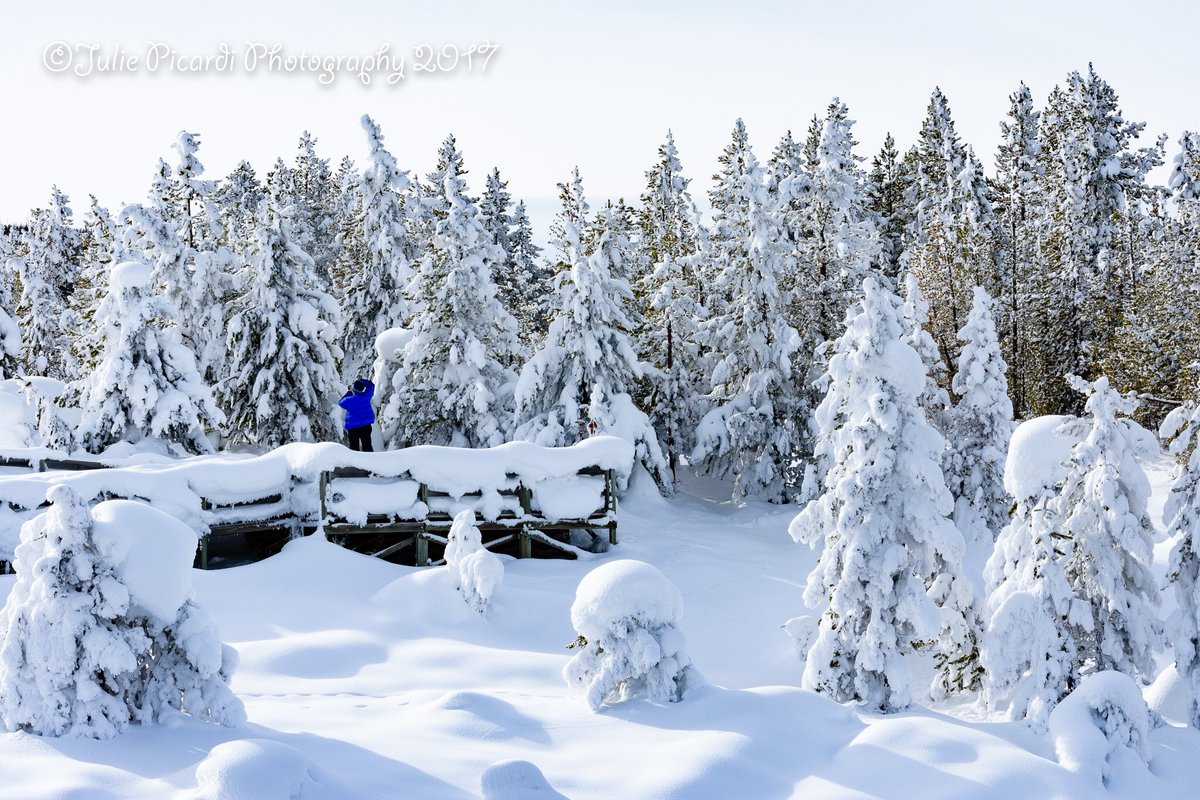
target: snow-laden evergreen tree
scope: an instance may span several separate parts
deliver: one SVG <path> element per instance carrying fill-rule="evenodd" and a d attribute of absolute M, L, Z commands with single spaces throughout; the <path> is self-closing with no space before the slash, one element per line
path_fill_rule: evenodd
<path fill-rule="evenodd" d="M 1111 669 L 1148 680 L 1154 676 L 1153 656 L 1162 639 L 1157 614 L 1159 592 L 1151 569 L 1154 531 L 1146 510 L 1151 487 L 1135 457 L 1129 424 L 1117 416 L 1130 414 L 1138 404 L 1132 397 L 1122 396 L 1102 377 L 1090 384 L 1072 375 L 1072 384 L 1087 395 L 1085 410 L 1090 415 L 1090 427 L 1086 437 L 1074 447 L 1060 496 L 1054 501 L 1056 514 L 1062 521 L 1061 533 L 1070 540 L 1063 567 L 1077 602 L 1068 622 L 1076 646 L 1080 674 Z"/>
<path fill-rule="evenodd" d="M 224 232 L 222 243 L 235 253 L 244 254 L 249 252 L 256 241 L 257 223 L 260 205 L 265 202 L 266 193 L 253 168 L 248 162 L 242 161 L 221 183 L 215 194 L 215 200 L 220 211 L 221 221 Z"/>
<path fill-rule="evenodd" d="M 1041 161 L 1038 137 L 1039 114 L 1034 108 L 1031 91 L 1022 83 L 1010 97 L 1011 106 L 1006 121 L 1001 122 L 1002 139 L 996 158 L 995 199 L 1000 291 L 996 301 L 1004 308 L 1005 334 L 1002 338 L 1003 354 L 1011 369 L 1010 392 L 1019 413 L 1026 408 L 1024 385 L 1026 338 L 1025 329 L 1029 324 L 1029 296 L 1032 290 L 1031 277 L 1041 258 L 1037 223 L 1041 216 L 1041 182 L 1044 178 L 1044 166 Z"/>
<path fill-rule="evenodd" d="M 68 301 L 78 275 L 81 239 L 80 232 L 74 227 L 68 198 L 56 186 L 52 188 L 49 206 L 31 211 L 28 227 L 23 236 L 26 256 L 13 267 L 19 277 L 22 290 L 16 308 L 19 323 L 23 333 L 24 352 L 21 361 L 25 373 L 67 380 L 73 378 L 77 371 L 70 346 L 72 334 L 78 327 L 78 322 Z"/>
<path fill-rule="evenodd" d="M 1200 405 L 1193 400 L 1167 416 L 1159 433 L 1163 439 L 1170 441 L 1170 451 L 1180 462 L 1163 511 L 1163 520 L 1168 538 L 1176 541 L 1171 553 L 1168 576 L 1175 589 L 1175 598 L 1178 605 L 1168 627 L 1171 643 L 1175 649 L 1175 667 L 1189 690 L 1189 720 L 1194 728 L 1200 728 L 1200 446 Z"/>
<path fill-rule="evenodd" d="M 901 258 L 905 244 L 905 232 L 910 224 L 911 209 L 906 206 L 905 199 L 908 176 L 904 169 L 892 136 L 889 132 L 879 153 L 873 158 L 864 193 L 867 208 L 874 218 L 874 224 L 879 236 L 880 250 L 876 266 L 880 273 L 888 277 L 897 287 L 902 284 Z"/>
<path fill-rule="evenodd" d="M 1075 600 L 1064 567 L 1071 540 L 1063 533 L 1057 502 L 1072 446 L 1086 433 L 1086 421 L 1062 417 L 1038 417 L 1021 425 L 1012 438 L 1005 475 L 1005 488 L 1014 498 L 1013 514 L 999 536 L 984 573 L 988 593 L 987 620 L 980 656 L 985 670 L 985 696 L 992 708 L 1006 708 L 1010 718 L 1027 720 L 1036 727 L 1044 728 L 1051 710 L 1079 682 L 1077 647 L 1069 626 Z"/>
<path fill-rule="evenodd" d="M 151 268 L 138 262 L 126 262 L 114 267 L 109 277 L 108 291 L 97 312 L 97 326 L 104 334 L 103 349 L 95 370 L 82 379 L 79 389 L 81 413 L 78 435 L 84 447 L 95 453 L 116 442 L 157 437 L 188 453 L 213 452 L 204 430 L 213 429 L 225 421 L 214 402 L 210 388 L 205 384 L 164 300 L 154 293 Z"/>
<path fill-rule="evenodd" d="M 958 399 L 951 412 L 950 431 L 944 464 L 947 483 L 955 499 L 954 521 L 970 542 L 991 545 L 1007 520 L 1011 502 L 1003 483 L 1005 461 L 1013 427 L 1013 416 L 1006 378 L 1007 366 L 1003 359 L 992 313 L 992 301 L 982 287 L 976 287 L 970 314 L 958 337 L 963 342 L 952 387 Z"/>
<path fill-rule="evenodd" d="M 517 436 L 548 446 L 569 445 L 583 438 L 580 429 L 588 417 L 592 395 L 599 390 L 605 397 L 629 392 L 642 372 L 630 335 L 630 323 L 624 307 L 633 295 L 627 283 L 612 277 L 609 244 L 604 236 L 595 244 L 593 252 L 587 253 L 583 239 L 587 208 L 577 167 L 569 184 L 560 184 L 564 206 L 556 223 L 557 246 L 569 261 L 560 263 L 560 269 L 554 278 L 555 310 L 546 339 L 524 366 L 516 390 Z"/>
<path fill-rule="evenodd" d="M 344 376 L 356 377 L 372 361 L 375 338 L 381 331 L 404 324 L 412 310 L 407 305 L 405 293 L 413 274 L 410 258 L 405 205 L 402 195 L 409 187 L 408 173 L 398 168 L 395 158 L 384 146 L 381 129 L 368 115 L 361 120 L 368 142 L 368 164 L 362 172 L 358 187 L 360 194 L 361 234 L 365 248 L 364 261 L 350 265 L 348 271 L 343 303 L 345 329 L 342 341 Z"/>
<path fill-rule="evenodd" d="M 530 348 L 539 342 L 545 331 L 548 277 L 536 261 L 541 250 L 533 243 L 531 226 L 523 204 L 513 207 L 507 181 L 502 180 L 497 167 L 489 174 L 479 203 L 480 221 L 504 255 L 493 264 L 492 278 L 501 304 L 517 321 L 519 339 L 523 348 Z"/>
<path fill-rule="evenodd" d="M 7 281 L 0 275 L 0 380 L 15 377 L 19 370 L 20 357 L 23 348 L 20 328 L 13 315 L 13 306 Z"/>
<path fill-rule="evenodd" d="M 589 245 L 584 242 L 587 208 L 577 167 L 569 183 L 559 184 L 563 206 L 555 224 L 556 247 L 564 258 L 554 279 L 554 316 L 543 344 L 524 365 L 515 390 L 517 437 L 546 446 L 570 445 L 595 432 L 620 436 L 634 444 L 636 458 L 660 485 L 670 485 L 670 477 L 655 432 L 647 415 L 636 407 L 630 394 L 644 370 L 635 353 L 626 306 L 633 296 L 627 282 L 612 277 L 611 265 L 618 256 L 608 216 L 601 213 Z"/>
<path fill-rule="evenodd" d="M 1162 438 L 1170 442 L 1170 451 L 1180 463 L 1163 511 L 1163 520 L 1168 538 L 1175 542 L 1171 550 L 1168 575 L 1173 585 L 1178 606 L 1170 621 L 1169 632 L 1174 651 L 1176 669 L 1189 690 L 1189 721 L 1193 727 L 1200 729 L 1200 445 L 1200 390 L 1191 402 L 1171 413 L 1164 422 L 1160 432 Z"/>
<path fill-rule="evenodd" d="M 335 366 L 341 352 L 336 341 L 341 318 L 337 302 L 326 292 L 315 272 L 314 261 L 288 238 L 285 218 L 290 209 L 279 207 L 277 198 L 269 196 L 260 213 L 258 244 L 240 278 L 241 292 L 230 307 L 226 343 L 228 373 L 215 387 L 216 396 L 227 418 L 226 435 L 231 442 L 248 442 L 271 448 L 292 441 L 329 440 L 335 433 L 330 409 L 340 387 Z"/>
<path fill-rule="evenodd" d="M 553 293 L 550 289 L 551 275 L 540 260 L 542 248 L 535 243 L 532 226 L 524 201 L 518 201 L 512 213 L 508 253 L 513 270 L 518 274 L 531 276 L 529 295 L 520 299 L 518 309 L 513 312 L 518 321 L 518 335 L 526 349 L 530 349 L 543 338 L 548 328 Z"/>
<path fill-rule="evenodd" d="M 316 152 L 317 139 L 305 130 L 300 139 L 294 166 L 291 170 L 294 212 L 293 216 L 294 236 L 299 247 L 312 256 L 316 272 L 322 281 L 328 283 L 332 265 L 338 258 L 338 249 L 336 208 L 338 197 L 338 189 L 328 159 L 320 157 Z"/>
<path fill-rule="evenodd" d="M 873 277 L 863 281 L 864 298 L 849 311 L 845 333 L 833 346 L 824 380 L 827 394 L 816 412 L 818 458 L 829 464 L 820 493 L 792 520 L 791 537 L 822 552 L 806 584 L 805 603 L 823 609 L 817 638 L 807 658 L 803 684 L 840 702 L 857 701 L 884 712 L 902 709 L 912 702 L 911 678 L 906 660 L 922 643 L 936 640 L 943 669 L 936 685 L 943 690 L 971 684 L 977 676 L 971 593 L 960 568 L 965 542 L 949 518 L 953 502 L 941 475 L 942 437 L 926 421 L 917 400 L 924 387 L 924 370 L 919 356 L 905 340 L 899 314 L 900 301 Z"/>
<path fill-rule="evenodd" d="M 921 292 L 917 277 L 910 274 L 905 279 L 906 293 L 901 315 L 905 341 L 920 355 L 925 372 L 925 386 L 918 401 L 928 421 L 944 436 L 950 433 L 952 426 L 950 413 L 951 405 L 949 395 L 944 387 L 948 381 L 948 371 L 940 350 L 927 328 L 929 319 L 928 313 L 929 305 Z"/>
<path fill-rule="evenodd" d="M 806 431 L 796 412 L 802 401 L 792 373 L 792 358 L 799 344 L 799 334 L 786 322 L 778 279 L 783 260 L 778 230 L 766 193 L 761 169 L 749 145 L 745 127 L 739 118 L 733 132 L 733 139 L 720 156 L 721 169 L 711 194 L 715 222 L 702 257 L 707 263 L 706 271 L 714 277 L 713 293 L 722 297 L 719 305 L 702 327 L 705 345 L 714 355 L 715 362 L 710 379 L 713 408 L 703 417 L 697 431 L 697 443 L 690 460 L 713 474 L 734 476 L 733 496 L 738 500 L 751 496 L 778 502 L 786 500 L 796 479 L 789 473 Z"/>
<path fill-rule="evenodd" d="M 863 192 L 866 179 L 860 166 L 861 158 L 854 154 L 853 124 L 846 105 L 834 98 L 821 125 L 815 153 L 816 159 L 807 177 L 796 184 L 806 198 L 802 212 L 806 218 L 797 226 L 808 234 L 798 242 L 795 256 L 799 273 L 796 302 L 807 312 L 795 321 L 805 338 L 806 352 L 810 353 L 822 343 L 835 338 L 858 288 L 879 256 L 879 241 Z M 792 187 L 783 189 L 786 195 Z"/>
<path fill-rule="evenodd" d="M 103 348 L 103 334 L 96 321 L 97 310 L 108 290 L 108 272 L 118 264 L 129 259 L 123 243 L 122 233 L 107 209 L 101 206 L 93 194 L 85 225 L 81 259 L 81 268 L 75 288 L 69 299 L 69 304 L 79 324 L 71 343 L 73 357 L 78 365 L 80 376 L 86 377 L 94 370 Z"/>
<path fill-rule="evenodd" d="M 1147 171 L 1162 163 L 1160 147 L 1131 149 L 1145 123 L 1127 123 L 1122 117 L 1114 90 L 1090 68 L 1086 78 L 1075 72 L 1051 92 L 1039 126 L 1040 155 L 1044 178 L 1041 255 L 1043 264 L 1036 278 L 1029 345 L 1031 349 L 1030 402 L 1033 412 L 1078 411 L 1080 401 L 1063 380 L 1066 374 L 1095 377 L 1101 357 L 1112 349 L 1112 334 L 1120 328 L 1122 315 L 1141 264 L 1142 237 L 1136 235 Z"/>
<path fill-rule="evenodd" d="M 915 211 L 902 256 L 902 267 L 918 277 L 931 308 L 930 329 L 947 363 L 957 355 L 956 334 L 965 322 L 972 288 L 979 284 L 994 291 L 995 271 L 993 248 L 993 211 L 982 167 L 969 147 L 964 146 L 957 135 L 946 98 L 938 88 L 934 90 L 912 159 L 913 173 L 905 200 Z"/>
<path fill-rule="evenodd" d="M 651 267 L 642 282 L 642 292 L 648 299 L 640 330 L 639 345 L 640 355 L 654 370 L 649 373 L 646 403 L 660 443 L 665 452 L 674 479 L 679 458 L 691 452 L 695 444 L 695 429 L 703 410 L 704 379 L 700 357 L 700 335 L 697 324 L 707 313 L 693 294 L 695 281 L 691 274 L 700 241 L 696 233 L 699 217 L 684 177 L 671 132 L 659 150 L 659 161 L 646 173 L 647 187 L 641 198 L 641 247 Z"/>
<path fill-rule="evenodd" d="M 413 333 L 391 381 L 391 390 L 380 418 L 385 440 L 397 447 L 420 444 L 490 447 L 506 441 L 512 432 L 511 393 L 515 376 L 507 366 L 517 360 L 516 320 L 500 305 L 491 276 L 495 265 L 506 256 L 482 224 L 477 206 L 467 195 L 465 181 L 457 171 L 462 162 L 451 136 L 442 144 L 447 165 L 442 176 L 432 241 L 411 285 L 411 305 L 415 310 L 408 327 Z"/>
<path fill-rule="evenodd" d="M 55 485 L 48 491 L 49 510 L 24 525 L 16 552 L 17 580 L 0 615 L 0 719 L 6 729 L 46 736 L 112 737 L 132 723 L 158 723 L 176 718 L 181 713 L 227 725 L 241 725 L 246 719 L 241 703 L 228 688 L 232 666 L 207 615 L 186 598 L 178 608 L 147 610 L 120 571 L 121 547 L 101 535 L 85 501 L 68 485 Z"/>

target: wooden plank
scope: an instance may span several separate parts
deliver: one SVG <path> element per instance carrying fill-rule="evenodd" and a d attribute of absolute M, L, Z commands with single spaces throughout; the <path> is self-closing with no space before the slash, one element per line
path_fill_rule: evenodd
<path fill-rule="evenodd" d="M 384 558 L 404 548 L 414 544 L 416 537 L 410 537 L 393 544 L 383 549 L 371 554 L 373 557 Z"/>

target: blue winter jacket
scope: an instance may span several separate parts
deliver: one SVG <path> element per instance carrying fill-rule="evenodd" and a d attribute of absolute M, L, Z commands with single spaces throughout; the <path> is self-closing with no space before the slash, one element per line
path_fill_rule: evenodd
<path fill-rule="evenodd" d="M 338 403 L 346 412 L 344 426 L 346 430 L 373 424 L 375 420 L 375 413 L 371 403 L 374 392 L 374 384 L 370 381 L 364 379 L 365 389 L 360 393 L 349 390 Z"/>

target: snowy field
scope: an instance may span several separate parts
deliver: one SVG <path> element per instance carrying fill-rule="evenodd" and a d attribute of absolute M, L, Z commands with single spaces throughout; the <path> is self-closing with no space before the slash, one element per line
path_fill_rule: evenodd
<path fill-rule="evenodd" d="M 557 793 L 570 798 L 847 798 L 851 797 L 990 798 L 1193 798 L 1200 783 L 1200 732 L 1180 726 L 1181 705 L 1168 673 L 1146 690 L 1147 699 L 1170 723 L 1151 732 L 1153 759 L 1148 769 L 1135 758 L 1116 758 L 1107 786 L 1057 764 L 1052 738 L 992 717 L 975 703 L 963 702 L 888 716 L 863 713 L 798 688 L 803 665 L 782 623 L 807 611 L 801 601 L 803 582 L 817 556 L 788 538 L 787 527 L 797 508 L 754 503 L 739 507 L 709 498 L 728 496 L 728 487 L 694 479 L 675 499 L 658 498 L 639 477 L 621 503 L 621 544 L 609 552 L 576 561 L 510 559 L 485 617 L 466 607 L 445 568 L 410 569 L 355 554 L 315 537 L 294 541 L 281 554 L 255 564 L 193 575 L 198 601 L 241 656 L 231 687 L 244 702 L 250 723 L 238 730 L 188 720 L 176 727 L 137 727 L 108 741 L 0 734 L 0 798 L 305 798 L 479 798 L 488 766 L 513 759 L 533 763 Z M 659 567 L 682 591 L 688 652 L 707 683 L 675 705 L 634 700 L 593 713 L 561 678 L 575 634 L 569 614 L 577 585 L 591 569 L 615 559 L 639 559 Z M 519 768 L 493 770 L 488 798 L 555 798 L 553 791 L 524 789 Z M 1159 514 L 1168 482 L 1166 460 L 1147 466 L 1155 491 L 1150 513 Z M 1167 544 L 1156 546 L 1157 570 L 1163 572 Z M 16 578 L 2 576 L 0 595 L 7 595 Z"/>

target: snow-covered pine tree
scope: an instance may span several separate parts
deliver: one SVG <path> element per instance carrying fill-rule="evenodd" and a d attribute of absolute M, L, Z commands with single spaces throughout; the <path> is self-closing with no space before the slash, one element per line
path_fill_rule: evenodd
<path fill-rule="evenodd" d="M 266 193 L 253 168 L 248 162 L 242 161 L 221 183 L 215 195 L 215 200 L 220 211 L 221 223 L 224 233 L 222 243 L 235 253 L 244 254 L 251 250 L 256 240 L 256 229 L 260 205 L 265 201 Z"/>
<path fill-rule="evenodd" d="M 1002 338 L 1003 354 L 1011 369 L 1010 392 L 1019 415 L 1026 409 L 1024 385 L 1026 352 L 1025 330 L 1030 324 L 1029 296 L 1032 292 L 1031 275 L 1041 258 L 1036 222 L 1041 218 L 1041 182 L 1044 178 L 1044 166 L 1039 158 L 1041 145 L 1038 140 L 1039 113 L 1035 110 L 1030 89 L 1023 82 L 1010 97 L 1009 120 L 1001 122 L 1002 140 L 996 156 L 996 177 L 993 183 L 996 212 L 997 258 L 1001 293 L 995 298 L 1004 308 L 1005 334 Z"/>
<path fill-rule="evenodd" d="M 816 567 L 808 578 L 804 601 L 813 608 L 824 607 L 818 634 L 806 662 L 804 685 L 842 702 L 857 701 L 877 710 L 896 711 L 912 703 L 912 687 L 906 659 L 921 643 L 936 640 L 943 669 L 936 686 L 944 689 L 971 684 L 977 675 L 970 589 L 961 573 L 964 539 L 949 518 L 953 502 L 941 475 L 942 437 L 927 423 L 917 400 L 924 387 L 924 370 L 918 355 L 905 340 L 899 314 L 900 301 L 873 277 L 863 281 L 864 298 L 848 311 L 846 331 L 833 345 L 824 380 L 827 394 L 816 412 L 818 457 L 829 465 L 819 495 L 807 504 L 788 528 L 793 538 L 822 551 Z"/>
<path fill-rule="evenodd" d="M 7 275 L 8 265 L 0 273 L 0 380 L 15 377 L 19 371 L 20 359 L 23 347 L 20 328 L 14 316 L 14 309 Z"/>
<path fill-rule="evenodd" d="M 1180 463 L 1163 512 L 1163 520 L 1168 538 L 1176 542 L 1171 550 L 1168 575 L 1173 585 L 1178 606 L 1170 622 L 1169 632 L 1175 655 L 1175 666 L 1189 691 L 1189 712 L 1191 725 L 1200 729 L 1200 390 L 1191 402 L 1170 413 L 1159 432 L 1162 438 L 1170 442 L 1170 451 Z"/>
<path fill-rule="evenodd" d="M 165 301 L 155 294 L 151 268 L 138 262 L 125 262 L 113 268 L 109 276 L 107 294 L 97 310 L 97 328 L 104 333 L 103 347 L 96 369 L 83 379 L 79 388 L 81 413 L 78 435 L 84 447 L 95 453 L 114 443 L 149 438 L 161 439 L 187 453 L 213 452 L 204 430 L 218 427 L 225 419 L 213 401 L 211 390 L 197 370 L 193 354 L 184 344 Z"/>
<path fill-rule="evenodd" d="M 226 435 L 231 442 L 247 442 L 269 447 L 291 442 L 333 439 L 332 403 L 338 393 L 336 363 L 341 354 L 336 340 L 341 318 L 337 303 L 323 288 L 310 257 L 290 241 L 284 221 L 289 209 L 279 207 L 277 198 L 270 196 L 260 210 L 258 244 L 239 280 L 242 290 L 230 308 L 226 345 L 228 374 L 214 389 L 227 418 Z"/>
<path fill-rule="evenodd" d="M 710 379 L 713 408 L 703 417 L 697 431 L 697 443 L 690 460 L 713 474 L 734 476 L 733 496 L 739 500 L 751 495 L 779 503 L 788 498 L 795 477 L 789 474 L 806 424 L 796 413 L 802 402 L 792 372 L 792 358 L 799 344 L 799 334 L 785 321 L 778 277 L 783 259 L 776 220 L 771 213 L 761 169 L 750 147 L 744 124 L 739 118 L 734 127 L 733 138 L 719 159 L 721 168 L 711 195 L 715 222 L 702 257 L 708 273 L 714 276 L 713 292 L 724 300 L 702 327 L 704 343 L 716 359 Z"/>
<path fill-rule="evenodd" d="M 806 218 L 799 227 L 809 234 L 798 243 L 796 256 L 799 275 L 797 303 L 810 310 L 806 319 L 797 319 L 795 323 L 807 333 L 806 350 L 811 353 L 820 344 L 834 339 L 858 288 L 879 258 L 879 241 L 863 192 L 866 179 L 859 164 L 862 159 L 854 153 L 853 124 L 847 106 L 834 97 L 821 124 L 810 180 L 799 184 L 807 199 L 803 207 Z"/>
<path fill-rule="evenodd" d="M 337 260 L 338 250 L 336 206 L 338 198 L 338 189 L 328 159 L 320 157 L 316 152 L 317 139 L 305 130 L 300 138 L 294 167 L 291 171 L 294 195 L 294 234 L 298 246 L 313 257 L 316 274 L 323 282 L 328 283 L 332 264 Z"/>
<path fill-rule="evenodd" d="M 1071 383 L 1087 396 L 1085 410 L 1090 416 L 1090 429 L 1084 439 L 1074 447 L 1060 496 L 1054 501 L 1055 513 L 1062 521 L 1062 534 L 1070 539 L 1062 566 L 1076 600 L 1068 624 L 1076 645 L 1080 674 L 1112 669 L 1136 677 L 1153 678 L 1153 655 L 1160 644 L 1161 633 L 1156 611 L 1159 593 L 1151 568 L 1154 531 L 1146 510 L 1151 487 L 1140 465 L 1136 462 L 1129 424 L 1117 416 L 1130 414 L 1138 404 L 1132 397 L 1119 395 L 1103 376 L 1091 384 L 1072 375 Z"/>
<path fill-rule="evenodd" d="M 360 195 L 361 233 L 365 247 L 364 260 L 351 266 L 347 271 L 343 306 L 345 322 L 342 349 L 344 353 L 343 375 L 357 377 L 372 362 L 375 337 L 382 331 L 406 323 L 411 310 L 405 301 L 405 292 L 413 274 L 410 258 L 405 205 L 401 195 L 409 189 L 408 173 L 400 170 L 393 155 L 385 148 L 380 127 L 367 115 L 361 120 L 368 142 L 368 164 L 362 173 L 358 186 Z"/>
<path fill-rule="evenodd" d="M 876 265 L 879 272 L 891 279 L 898 288 L 904 282 L 900 264 L 905 245 L 905 232 L 911 222 L 911 210 L 905 203 L 906 188 L 909 177 L 904 169 L 892 135 L 889 133 L 880 152 L 874 158 L 867 179 L 864 194 L 867 210 L 872 214 L 875 227 L 878 232 L 880 250 Z"/>
<path fill-rule="evenodd" d="M 610 431 L 633 442 L 636 456 L 662 486 L 669 483 L 670 478 L 649 418 L 635 407 L 628 394 L 643 371 L 633 346 L 625 305 L 633 297 L 627 282 L 613 278 L 611 269 L 615 248 L 606 215 L 601 214 L 589 251 L 585 246 L 583 229 L 589 217 L 577 167 L 570 182 L 559 185 L 563 207 L 554 224 L 555 245 L 564 258 L 554 279 L 555 311 L 545 340 L 523 367 L 515 391 L 517 427 L 516 436 L 546 446 L 564 446 L 587 437 L 587 420 L 595 420 L 601 432 Z"/>
<path fill-rule="evenodd" d="M 489 174 L 479 204 L 480 219 L 485 229 L 504 253 L 504 257 L 494 263 L 492 278 L 501 304 L 516 320 L 518 337 L 523 349 L 532 348 L 545 333 L 548 278 L 544 270 L 536 262 L 541 249 L 533 244 L 531 226 L 523 204 L 513 207 L 507 181 L 502 180 L 497 167 Z"/>
<path fill-rule="evenodd" d="M 446 167 L 440 178 L 441 196 L 435 201 L 433 238 L 411 284 L 411 307 L 416 309 L 409 324 L 412 335 L 391 381 L 391 390 L 380 418 L 385 440 L 396 447 L 423 444 L 487 447 L 499 445 L 508 439 L 512 432 L 511 393 L 515 377 L 508 366 L 517 360 L 516 321 L 499 302 L 491 277 L 495 264 L 506 256 L 480 221 L 479 210 L 467 194 L 465 180 L 457 171 L 463 162 L 451 136 L 443 144 Z"/>
<path fill-rule="evenodd" d="M 957 355 L 957 332 L 965 322 L 972 288 L 978 284 L 991 289 L 996 282 L 993 252 L 993 215 L 989 193 L 982 168 L 969 147 L 964 147 L 957 135 L 946 98 L 938 88 L 934 90 L 912 159 L 914 173 L 908 187 L 907 204 L 916 210 L 906 238 L 907 246 L 901 258 L 903 268 L 918 277 L 931 308 L 930 331 L 948 363 Z"/>
<path fill-rule="evenodd" d="M 24 525 L 16 554 L 17 580 L 0 615 L 0 721 L 6 729 L 48 736 L 112 737 L 132 723 L 160 723 L 185 714 L 230 726 L 246 722 L 242 704 L 227 686 L 234 665 L 207 615 L 185 596 L 181 604 L 174 608 L 174 598 L 154 597 L 155 610 L 142 607 L 139 597 L 120 572 L 121 544 L 130 549 L 126 531 L 102 533 L 86 502 L 71 487 L 59 484 L 48 490 L 49 510 Z M 184 544 L 183 556 L 190 561 L 187 532 L 168 531 Z M 144 509 L 175 525 L 180 523 L 153 509 Z"/>
<path fill-rule="evenodd" d="M 28 228 L 23 235 L 26 255 L 16 266 L 22 290 L 16 309 L 24 340 L 23 369 L 29 375 L 41 375 L 66 380 L 74 377 L 77 370 L 70 348 L 71 333 L 79 327 L 68 301 L 78 275 L 81 239 L 80 232 L 74 228 L 68 198 L 55 185 L 52 189 L 49 206 L 31 211 Z"/>
<path fill-rule="evenodd" d="M 553 293 L 550 289 L 551 273 L 540 260 L 542 248 L 535 243 L 532 226 L 524 200 L 517 202 L 512 213 L 508 254 L 515 273 L 531 276 L 529 295 L 520 299 L 522 306 L 513 312 L 518 321 L 518 335 L 525 348 L 531 349 L 542 340 L 547 331 L 551 312 L 550 305 Z"/>
<path fill-rule="evenodd" d="M 944 386 L 949 382 L 948 370 L 937 345 L 927 328 L 929 304 L 922 295 L 917 277 L 909 273 L 905 278 L 906 294 L 901 313 L 901 320 L 905 331 L 904 338 L 920 357 L 925 371 L 925 386 L 918 401 L 928 420 L 944 437 L 952 430 L 950 397 Z"/>
<path fill-rule="evenodd" d="M 992 302 L 983 288 L 976 287 L 972 306 L 966 323 L 957 336 L 963 342 L 952 386 L 958 399 L 951 413 L 951 425 L 944 465 L 947 484 L 955 498 L 954 522 L 971 543 L 985 543 L 989 550 L 1008 517 L 1011 501 L 1004 487 L 1004 466 L 1013 429 L 1012 405 L 1008 395 L 1005 365 L 991 311 Z"/>
<path fill-rule="evenodd" d="M 1083 435 L 1085 423 L 1070 417 L 1040 417 L 1024 423 L 1013 436 L 1004 485 L 1016 501 L 1009 522 L 1001 531 L 984 573 L 988 593 L 984 633 L 981 649 L 986 700 L 992 708 L 1006 707 L 1010 718 L 1027 720 L 1036 727 L 1044 728 L 1055 704 L 1079 683 L 1077 646 L 1068 624 L 1075 600 L 1064 567 L 1071 540 L 1064 534 L 1056 502 L 1071 447 Z"/>
<path fill-rule="evenodd" d="M 1040 157 L 1044 176 L 1041 253 L 1044 265 L 1038 272 L 1032 311 L 1035 319 L 1028 342 L 1031 349 L 1030 402 L 1033 412 L 1079 411 L 1080 399 L 1065 383 L 1064 375 L 1096 376 L 1101 357 L 1113 348 L 1112 333 L 1120 328 L 1122 315 L 1141 264 L 1142 238 L 1129 232 L 1137 229 L 1147 172 L 1163 160 L 1158 148 L 1131 149 L 1145 123 L 1125 123 L 1114 91 L 1090 67 L 1086 78 L 1073 71 L 1064 86 L 1051 91 L 1039 128 Z"/>
<path fill-rule="evenodd" d="M 696 233 L 700 217 L 688 190 L 672 135 L 668 130 L 666 142 L 658 148 L 659 161 L 646 173 L 647 187 L 641 198 L 641 247 L 650 267 L 642 282 L 642 292 L 648 299 L 639 336 L 639 353 L 654 370 L 647 375 L 648 386 L 646 405 L 674 479 L 680 456 L 690 454 L 695 445 L 695 429 L 703 411 L 704 373 L 700 358 L 700 335 L 697 325 L 706 313 L 694 295 L 695 280 L 692 274 L 700 240 Z"/>

